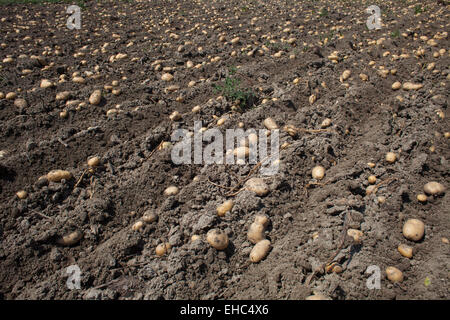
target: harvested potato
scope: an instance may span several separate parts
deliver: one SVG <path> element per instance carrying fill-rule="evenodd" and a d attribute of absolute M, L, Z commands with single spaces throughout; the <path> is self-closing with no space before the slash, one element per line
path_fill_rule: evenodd
<path fill-rule="evenodd" d="M 143 221 L 146 223 L 151 223 L 155 222 L 158 218 L 157 214 L 150 210 L 148 210 L 143 214 L 142 218 L 142 222 Z"/>
<path fill-rule="evenodd" d="M 65 170 L 61 170 L 57 169 L 59 170 L 54 170 L 50 171 L 47 175 L 47 179 L 52 182 L 61 182 L 61 180 L 69 180 L 72 178 L 72 174 L 69 171 Z"/>
<path fill-rule="evenodd" d="M 201 237 L 198 235 L 192 235 L 191 240 L 191 242 L 194 242 L 198 240 L 201 240 Z"/>
<path fill-rule="evenodd" d="M 170 120 L 174 121 L 178 121 L 180 120 L 182 116 L 181 115 L 178 111 L 175 111 L 169 116 Z"/>
<path fill-rule="evenodd" d="M 368 182 L 371 184 L 375 184 L 377 180 L 376 176 L 372 175 L 368 177 Z"/>
<path fill-rule="evenodd" d="M 417 219 L 410 219 L 405 222 L 405 223 L 403 227 L 403 235 L 408 239 L 414 241 L 418 241 L 422 239 L 424 235 L 425 227 L 424 223 L 421 220 Z"/>
<path fill-rule="evenodd" d="M 89 99 L 89 103 L 92 105 L 97 105 L 101 102 L 102 96 L 101 90 L 96 90 L 90 95 Z"/>
<path fill-rule="evenodd" d="M 83 234 L 81 231 L 77 230 L 75 231 L 70 233 L 62 237 L 57 240 L 58 244 L 67 246 L 71 246 L 74 245 L 80 241 L 83 235 Z"/>
<path fill-rule="evenodd" d="M 208 231 L 206 238 L 209 244 L 213 247 L 218 250 L 223 250 L 227 248 L 229 243 L 229 240 L 227 235 L 224 231 L 217 229 L 212 229 Z"/>
<path fill-rule="evenodd" d="M 394 82 L 392 85 L 392 89 L 394 90 L 397 90 L 401 88 L 402 84 L 401 83 L 397 81 L 398 82 Z"/>
<path fill-rule="evenodd" d="M 87 161 L 88 166 L 91 167 L 95 167 L 99 166 L 100 162 L 100 158 L 96 156 L 92 156 L 94 157 L 89 158 Z"/>
<path fill-rule="evenodd" d="M 18 108 L 26 108 L 28 105 L 27 101 L 25 99 L 19 98 L 14 101 L 14 106 Z"/>
<path fill-rule="evenodd" d="M 315 166 L 312 170 L 312 177 L 315 179 L 320 180 L 324 178 L 325 172 L 325 168 L 322 166 Z"/>
<path fill-rule="evenodd" d="M 5 99 L 8 100 L 12 100 L 16 99 L 17 95 L 15 92 L 9 92 L 8 94 L 7 92 Z"/>
<path fill-rule="evenodd" d="M 321 294 L 316 293 L 307 297 L 306 298 L 305 300 L 331 300 L 331 299 Z"/>
<path fill-rule="evenodd" d="M 332 120 L 329 118 L 327 118 L 323 120 L 321 124 L 321 128 L 325 128 L 329 127 L 332 123 Z"/>
<path fill-rule="evenodd" d="M 231 199 L 226 201 L 219 206 L 217 208 L 217 213 L 219 217 L 225 216 L 225 214 L 231 210 L 234 204 L 232 200 Z"/>
<path fill-rule="evenodd" d="M 398 269 L 394 267 L 387 267 L 386 269 L 386 273 L 387 277 L 391 282 L 395 283 L 402 282 L 403 280 L 403 273 Z"/>
<path fill-rule="evenodd" d="M 250 178 L 245 184 L 246 189 L 253 192 L 259 196 L 264 196 L 268 194 L 269 193 L 269 189 L 267 185 L 262 178 Z"/>
<path fill-rule="evenodd" d="M 278 126 L 275 121 L 271 118 L 266 118 L 264 121 L 264 126 L 269 130 L 273 130 L 278 129 Z"/>
<path fill-rule="evenodd" d="M 397 158 L 396 154 L 392 152 L 389 152 L 387 153 L 385 158 L 388 163 L 394 163 L 397 159 Z"/>
<path fill-rule="evenodd" d="M 43 88 L 49 88 L 54 86 L 54 85 L 51 81 L 47 79 L 43 79 L 42 81 L 41 79 L 40 87 Z"/>
<path fill-rule="evenodd" d="M 440 183 L 435 181 L 431 181 L 424 185 L 424 189 L 425 193 L 432 195 L 439 195 L 445 193 L 445 186 Z"/>
<path fill-rule="evenodd" d="M 418 201 L 423 203 L 427 201 L 427 196 L 424 194 L 419 194 L 418 193 L 417 198 Z"/>
<path fill-rule="evenodd" d="M 408 91 L 411 90 L 417 90 L 422 88 L 424 86 L 421 84 L 417 84 L 409 82 L 405 82 L 402 87 L 403 87 L 403 89 Z"/>
<path fill-rule="evenodd" d="M 363 232 L 359 230 L 355 229 L 348 229 L 347 231 L 347 235 L 353 238 L 353 239 L 355 243 L 361 243 L 363 235 Z"/>
<path fill-rule="evenodd" d="M 179 192 L 179 188 L 175 186 L 169 186 L 169 187 L 165 189 L 164 194 L 164 195 L 168 196 L 172 196 L 178 194 Z"/>
<path fill-rule="evenodd" d="M 23 199 L 27 198 L 28 194 L 26 191 L 22 190 L 21 190 L 17 192 L 16 195 L 19 199 Z"/>
<path fill-rule="evenodd" d="M 398 246 L 398 250 L 401 255 L 408 258 L 412 258 L 413 254 L 413 248 L 405 244 L 401 244 Z"/>
<path fill-rule="evenodd" d="M 351 71 L 350 70 L 346 70 L 342 73 L 341 78 L 342 82 L 343 81 L 347 80 L 350 76 L 351 75 Z"/>
<path fill-rule="evenodd" d="M 265 230 L 269 222 L 269 219 L 267 215 L 257 214 L 254 221 L 250 226 L 247 235 L 248 240 L 254 244 L 255 244 L 264 239 L 265 239 Z"/>
<path fill-rule="evenodd" d="M 253 248 L 250 253 L 250 260 L 255 263 L 259 262 L 260 261 L 266 257 L 271 247 L 271 244 L 269 240 L 265 239 L 258 242 Z"/>
<path fill-rule="evenodd" d="M 71 92 L 69 91 L 65 91 L 61 92 L 58 92 L 56 95 L 55 99 L 59 101 L 65 101 L 69 99 L 71 94 Z"/>
<path fill-rule="evenodd" d="M 157 256 L 162 256 L 171 251 L 171 247 L 170 243 L 165 242 L 167 243 L 162 243 L 160 244 L 156 247 L 155 252 Z"/>
<path fill-rule="evenodd" d="M 144 222 L 142 221 L 138 221 L 134 223 L 132 227 L 132 230 L 135 231 L 141 231 L 144 226 Z"/>

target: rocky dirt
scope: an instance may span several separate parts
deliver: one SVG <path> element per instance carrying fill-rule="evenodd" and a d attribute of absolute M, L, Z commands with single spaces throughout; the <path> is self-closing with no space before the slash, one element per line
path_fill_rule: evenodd
<path fill-rule="evenodd" d="M 1 26 L 0 113 L 0 297 L 4 299 L 304 299 L 315 292 L 332 299 L 450 299 L 450 206 L 449 191 L 427 196 L 425 203 L 416 199 L 430 180 L 449 188 L 449 135 L 448 88 L 450 76 L 449 37 L 449 4 L 444 1 L 197 1 L 85 1 L 81 11 L 81 30 L 66 28 L 68 3 L 3 5 L 0 11 Z M 222 130 L 236 128 L 241 121 L 245 128 L 263 129 L 266 117 L 272 117 L 280 128 L 280 143 L 289 146 L 282 150 L 280 170 L 275 176 L 263 176 L 251 165 L 175 165 L 171 158 L 171 146 L 166 144 L 175 128 L 193 130 L 194 120 L 202 120 L 203 126 Z M 266 258 L 253 264 L 248 257 L 253 246 L 246 234 L 256 214 L 267 214 L 271 220 L 265 234 L 273 246 Z M 425 236 L 417 243 L 404 238 L 401 227 L 408 218 L 417 218 L 425 223 Z M 252 98 L 237 104 L 233 97 L 217 90 L 228 79 L 240 79 L 237 92 L 252 92 Z M 213 227 L 225 231 L 231 242 L 225 251 L 215 250 L 206 240 L 206 233 Z M 265 197 L 240 187 L 245 177 L 262 177 L 270 189 Z M 366 25 L 370 4 L 381 8 L 382 28 L 369 30 Z M 77 265 L 81 272 L 80 289 L 69 289 L 67 267 Z M 42 177 L 55 168 L 69 171 L 73 177 L 56 183 Z M 368 289 L 369 266 L 377 266 L 381 272 L 380 289 Z M 158 219 L 136 231 L 131 227 L 147 212 L 157 213 Z M 385 269 L 391 265 L 403 272 L 403 281 L 395 284 L 386 278 Z M 82 238 L 71 246 L 60 245 L 60 237 L 74 231 L 82 232 Z M 222 217 L 217 215 L 216 207 L 231 198 L 235 206 Z M 310 177 L 313 166 L 325 166 L 325 177 L 319 181 Z M 360 244 L 345 236 L 349 227 L 363 232 Z M 413 247 L 413 258 L 403 257 L 397 250 L 399 243 Z M 396 82 L 422 84 L 416 90 L 392 89 Z M 88 97 L 98 88 L 104 96 L 98 105 L 90 105 Z M 340 272 L 328 272 L 320 267 L 332 257 Z M 96 154 L 102 164 L 89 171 L 85 161 Z M 167 242 L 172 246 L 164 256 L 154 254 L 158 244 Z M 367 193 L 369 175 L 376 175 L 376 191 Z M 291 137 L 283 128 L 288 124 L 304 130 Z M 180 188 L 177 195 L 166 196 L 163 191 L 172 184 Z M 398 158 L 393 164 L 384 160 L 387 152 L 394 152 Z M 332 120 L 328 129 L 318 130 L 326 117 Z M 168 118 L 176 110 L 183 116 L 178 122 Z M 169 83 L 160 78 L 165 71 L 175 78 Z M 42 78 L 55 84 L 45 89 L 40 86 Z M 56 100 L 57 93 L 69 91 L 65 98 Z M 346 69 L 352 72 L 346 80 L 340 77 Z M 84 83 L 73 82 L 73 76 L 83 77 Z M 20 199 L 16 193 L 22 189 L 28 194 Z M 225 123 L 218 127 L 217 120 L 226 115 Z M 230 188 L 236 187 L 237 194 L 229 196 Z M 199 113 L 190 111 L 200 105 Z"/>

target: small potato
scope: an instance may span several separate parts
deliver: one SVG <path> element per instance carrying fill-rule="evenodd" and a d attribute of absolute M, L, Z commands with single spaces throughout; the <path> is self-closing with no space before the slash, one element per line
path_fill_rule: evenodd
<path fill-rule="evenodd" d="M 278 126 L 275 121 L 271 118 L 266 118 L 264 121 L 264 126 L 269 130 L 273 130 L 278 129 Z"/>
<path fill-rule="evenodd" d="M 346 70 L 342 73 L 341 77 L 342 81 L 343 81 L 347 80 L 350 76 L 351 75 L 351 71 L 350 70 Z"/>
<path fill-rule="evenodd" d="M 442 184 L 435 181 L 431 181 L 424 185 L 424 189 L 425 193 L 432 195 L 439 195 L 445 193 L 445 188 Z"/>
<path fill-rule="evenodd" d="M 83 234 L 81 231 L 77 230 L 64 236 L 57 240 L 58 244 L 68 246 L 70 246 L 74 245 L 80 241 L 83 235 Z"/>
<path fill-rule="evenodd" d="M 413 248 L 409 246 L 404 244 L 400 244 L 398 247 L 398 250 L 401 255 L 408 258 L 412 258 L 413 254 Z"/>
<path fill-rule="evenodd" d="M 376 177 L 377 176 L 372 175 L 368 177 L 368 182 L 371 184 L 375 184 L 377 180 Z"/>
<path fill-rule="evenodd" d="M 271 245 L 270 241 L 266 239 L 267 240 L 262 240 L 257 243 L 253 248 L 250 253 L 250 260 L 255 263 L 259 262 L 260 261 L 266 257 L 271 247 Z"/>
<path fill-rule="evenodd" d="M 385 158 L 388 163 L 394 163 L 397 159 L 397 158 L 396 154 L 392 152 L 389 152 L 387 153 Z"/>
<path fill-rule="evenodd" d="M 363 235 L 363 232 L 359 230 L 355 229 L 348 229 L 347 231 L 347 235 L 353 238 L 355 243 L 361 243 Z"/>
<path fill-rule="evenodd" d="M 233 208 L 234 204 L 234 203 L 231 199 L 226 201 L 219 206 L 217 208 L 217 212 L 218 216 L 222 217 Z"/>
<path fill-rule="evenodd" d="M 156 247 L 155 252 L 157 256 L 162 256 L 171 251 L 171 247 L 170 243 L 161 243 Z"/>
<path fill-rule="evenodd" d="M 200 112 L 201 108 L 199 105 L 196 106 L 192 108 L 192 113 L 196 113 Z"/>
<path fill-rule="evenodd" d="M 178 121 L 182 118 L 181 114 L 177 111 L 175 111 L 169 116 L 170 120 L 174 121 Z"/>
<path fill-rule="evenodd" d="M 66 179 L 64 180 L 69 180 L 72 178 L 72 174 L 68 171 L 64 170 L 61 170 L 57 169 L 59 170 L 54 170 L 50 171 L 47 175 L 47 179 L 52 182 L 61 182 L 61 180 Z"/>
<path fill-rule="evenodd" d="M 394 283 L 401 282 L 403 281 L 403 273 L 398 269 L 394 267 L 387 267 L 386 269 L 386 273 L 387 277 L 390 281 Z"/>
<path fill-rule="evenodd" d="M 262 225 L 265 229 L 268 226 L 269 222 L 269 217 L 267 215 L 263 214 L 259 214 L 255 216 L 254 224 L 255 223 Z"/>
<path fill-rule="evenodd" d="M 245 184 L 246 189 L 253 192 L 259 196 L 264 196 L 268 194 L 269 193 L 269 189 L 266 183 L 260 178 L 250 178 Z"/>
<path fill-rule="evenodd" d="M 397 81 L 398 82 L 394 82 L 392 85 L 392 89 L 394 90 L 396 90 L 400 89 L 402 85 L 401 84 L 401 83 Z"/>
<path fill-rule="evenodd" d="M 19 199 L 23 199 L 27 198 L 28 194 L 26 191 L 22 190 L 21 190 L 17 192 L 16 195 Z"/>
<path fill-rule="evenodd" d="M 416 219 L 410 219 L 405 222 L 405 223 L 403 227 L 403 234 L 408 240 L 417 241 L 421 240 L 422 239 L 424 235 L 425 227 L 424 223 L 420 220 Z"/>
<path fill-rule="evenodd" d="M 141 231 L 144 226 L 144 222 L 142 221 L 137 221 L 137 222 L 133 224 L 132 229 L 134 231 Z"/>
<path fill-rule="evenodd" d="M 21 98 L 19 98 L 14 101 L 14 106 L 18 108 L 27 108 L 28 106 L 28 104 L 26 100 Z"/>
<path fill-rule="evenodd" d="M 172 196 L 178 194 L 179 192 L 179 188 L 175 186 L 169 186 L 169 187 L 165 189 L 164 194 L 164 195 L 168 196 Z"/>
<path fill-rule="evenodd" d="M 101 90 L 96 90 L 90 95 L 89 99 L 89 103 L 92 105 L 97 105 L 101 102 L 102 96 Z"/>
<path fill-rule="evenodd" d="M 421 84 L 417 84 L 409 82 L 407 82 L 402 85 L 402 87 L 403 89 L 408 91 L 411 90 L 417 90 L 422 88 L 424 86 Z"/>
<path fill-rule="evenodd" d="M 423 203 L 427 201 L 427 196 L 424 194 L 419 194 L 418 193 L 417 198 L 418 201 Z"/>
<path fill-rule="evenodd" d="M 264 233 L 265 227 L 261 224 L 255 222 L 251 224 L 247 234 L 247 238 L 250 239 L 248 240 L 254 244 L 255 244 L 264 239 L 265 239 L 265 235 Z"/>
<path fill-rule="evenodd" d="M 10 92 L 6 94 L 5 99 L 8 100 L 12 100 L 16 99 L 17 95 L 15 92 Z"/>
<path fill-rule="evenodd" d="M 65 91 L 61 92 L 58 92 L 56 95 L 55 99 L 59 101 L 65 101 L 69 99 L 71 95 L 71 92 L 69 91 Z"/>
<path fill-rule="evenodd" d="M 147 210 L 142 217 L 142 221 L 144 221 L 146 223 L 151 223 L 155 222 L 158 218 L 157 214 L 150 210 Z"/>
<path fill-rule="evenodd" d="M 90 158 L 87 161 L 88 166 L 91 167 L 95 167 L 99 166 L 100 162 L 100 161 L 99 157 L 95 156 Z"/>
<path fill-rule="evenodd" d="M 325 174 L 325 168 L 322 166 L 315 166 L 312 170 L 312 177 L 315 179 L 319 180 L 323 179 L 323 178 Z"/>
<path fill-rule="evenodd" d="M 323 120 L 321 124 L 321 128 L 325 128 L 329 127 L 332 123 L 332 120 L 329 118 L 327 118 Z"/>
<path fill-rule="evenodd" d="M 47 79 L 43 79 L 42 81 L 41 79 L 40 87 L 43 88 L 49 88 L 54 86 L 54 85 L 51 81 Z"/>
<path fill-rule="evenodd" d="M 213 247 L 218 250 L 223 250 L 227 248 L 229 243 L 229 240 L 227 235 L 224 231 L 217 229 L 212 229 L 208 231 L 206 238 L 209 244 Z"/>
<path fill-rule="evenodd" d="M 316 294 L 308 296 L 305 300 L 329 300 L 331 299 L 321 294 L 317 294 L 316 292 Z"/>
<path fill-rule="evenodd" d="M 161 80 L 166 81 L 168 82 L 173 80 L 174 79 L 173 75 L 172 75 L 169 73 L 165 73 L 161 76 Z"/>

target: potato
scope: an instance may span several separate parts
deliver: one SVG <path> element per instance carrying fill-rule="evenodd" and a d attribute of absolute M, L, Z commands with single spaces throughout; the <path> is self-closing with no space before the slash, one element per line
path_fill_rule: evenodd
<path fill-rule="evenodd" d="M 249 148 L 245 146 L 241 146 L 234 149 L 233 154 L 239 158 L 244 158 L 249 156 L 250 150 Z"/>
<path fill-rule="evenodd" d="M 355 229 L 348 229 L 347 231 L 347 235 L 353 238 L 355 243 L 361 243 L 363 235 L 362 231 Z"/>
<path fill-rule="evenodd" d="M 231 210 L 234 204 L 232 200 L 231 199 L 224 202 L 219 206 L 217 208 L 217 213 L 219 217 L 225 216 L 225 214 Z"/>
<path fill-rule="evenodd" d="M 400 89 L 402 85 L 401 84 L 401 83 L 397 81 L 398 82 L 394 82 L 392 85 L 392 89 L 394 90 L 396 90 Z"/>
<path fill-rule="evenodd" d="M 172 196 L 178 194 L 179 192 L 179 188 L 175 186 L 169 186 L 169 187 L 165 189 L 164 194 L 164 195 L 168 196 Z"/>
<path fill-rule="evenodd" d="M 278 129 L 278 126 L 275 121 L 271 118 L 266 118 L 263 123 L 265 127 L 269 130 L 273 130 Z"/>
<path fill-rule="evenodd" d="M 64 110 L 59 113 L 60 118 L 63 118 L 64 119 L 68 117 L 68 111 L 66 110 Z"/>
<path fill-rule="evenodd" d="M 142 229 L 144 226 L 144 222 L 142 221 L 139 221 L 135 222 L 132 226 L 132 230 L 134 231 L 138 231 L 142 230 Z"/>
<path fill-rule="evenodd" d="M 58 244 L 67 246 L 71 246 L 74 245 L 80 241 L 83 235 L 83 234 L 81 231 L 77 230 L 73 232 L 66 235 L 62 237 L 57 240 Z"/>
<path fill-rule="evenodd" d="M 50 171 L 47 175 L 47 179 L 52 182 L 59 182 L 64 179 L 66 180 L 70 180 L 72 178 L 72 174 L 68 171 L 64 170 L 61 170 L 57 169 L 59 170 L 54 170 Z"/>
<path fill-rule="evenodd" d="M 87 163 L 89 167 L 96 167 L 100 164 L 100 160 L 99 157 L 95 156 L 90 158 L 87 160 Z"/>
<path fill-rule="evenodd" d="M 171 247 L 170 243 L 165 242 L 167 243 L 162 243 L 157 246 L 155 250 L 156 255 L 158 256 L 162 256 L 167 253 L 170 252 L 171 248 Z"/>
<path fill-rule="evenodd" d="M 28 194 L 26 191 L 22 190 L 21 190 L 16 193 L 16 194 L 19 199 L 23 199 L 27 198 Z"/>
<path fill-rule="evenodd" d="M 61 92 L 58 92 L 56 95 L 55 99 L 58 101 L 65 101 L 69 99 L 71 94 L 71 92 L 69 91 L 65 91 Z"/>
<path fill-rule="evenodd" d="M 201 240 L 201 237 L 198 235 L 192 235 L 191 240 L 191 242 L 194 242 L 198 240 Z"/>
<path fill-rule="evenodd" d="M 413 254 L 413 248 L 409 246 L 404 244 L 400 244 L 397 249 L 398 249 L 399 253 L 403 256 L 408 258 L 412 258 Z"/>
<path fill-rule="evenodd" d="M 425 193 L 432 195 L 439 195 L 445 193 L 445 186 L 435 181 L 431 181 L 424 185 L 424 189 Z"/>
<path fill-rule="evenodd" d="M 387 267 L 386 269 L 386 273 L 387 277 L 390 281 L 394 283 L 401 282 L 403 281 L 403 273 L 398 269 L 394 267 Z"/>
<path fill-rule="evenodd" d="M 172 74 L 169 73 L 165 73 L 161 76 L 161 80 L 166 81 L 168 82 L 173 81 L 174 78 Z"/>
<path fill-rule="evenodd" d="M 255 244 L 264 239 L 265 239 L 265 235 L 264 233 L 265 227 L 261 224 L 254 222 L 250 225 L 250 227 L 247 234 L 248 239 L 254 244 Z"/>
<path fill-rule="evenodd" d="M 266 257 L 271 247 L 271 245 L 270 241 L 266 239 L 267 240 L 262 240 L 257 243 L 253 248 L 250 253 L 250 260 L 255 263 L 259 262 L 260 261 Z"/>
<path fill-rule="evenodd" d="M 321 294 L 318 294 L 316 293 L 307 297 L 306 298 L 305 300 L 329 300 L 331 299 Z"/>
<path fill-rule="evenodd" d="M 342 81 L 343 81 L 347 80 L 350 76 L 351 75 L 351 71 L 350 70 L 346 70 L 342 73 L 341 77 Z"/>
<path fill-rule="evenodd" d="M 0 92 L 0 99 L 1 99 L 5 98 L 5 94 L 2 92 Z"/>
<path fill-rule="evenodd" d="M 17 95 L 15 92 L 11 92 L 7 93 L 5 98 L 8 100 L 12 100 L 16 99 Z"/>
<path fill-rule="evenodd" d="M 312 170 L 312 177 L 315 179 L 319 180 L 323 179 L 323 178 L 325 174 L 325 168 L 322 166 L 315 166 Z"/>
<path fill-rule="evenodd" d="M 387 153 L 385 158 L 388 163 L 394 163 L 397 159 L 396 154 L 392 152 L 389 152 Z"/>
<path fill-rule="evenodd" d="M 142 218 L 142 222 L 143 221 L 146 223 L 151 223 L 155 222 L 158 218 L 157 214 L 150 210 L 148 210 L 143 214 Z"/>
<path fill-rule="evenodd" d="M 403 227 L 403 234 L 408 240 L 417 241 L 421 240 L 422 239 L 424 235 L 425 227 L 424 223 L 420 220 L 416 219 L 410 219 L 405 222 L 405 223 Z"/>
<path fill-rule="evenodd" d="M 199 105 L 196 106 L 192 108 L 192 113 L 196 113 L 200 112 L 201 108 Z"/>
<path fill-rule="evenodd" d="M 76 76 L 72 78 L 72 81 L 75 83 L 82 84 L 86 83 L 86 80 L 82 77 L 78 76 Z"/>
<path fill-rule="evenodd" d="M 368 80 L 368 76 L 365 74 L 361 73 L 359 76 L 362 81 L 367 81 Z"/>
<path fill-rule="evenodd" d="M 180 120 L 182 116 L 181 115 L 178 111 L 175 111 L 169 116 L 170 120 L 174 121 L 178 121 Z"/>
<path fill-rule="evenodd" d="M 371 184 L 375 184 L 377 180 L 376 176 L 372 175 L 368 177 L 368 182 Z"/>
<path fill-rule="evenodd" d="M 246 189 L 253 192 L 259 196 L 264 196 L 268 194 L 269 193 L 269 189 L 266 183 L 260 178 L 250 178 L 245 184 Z"/>
<path fill-rule="evenodd" d="M 42 81 L 41 79 L 40 87 L 43 88 L 49 88 L 54 86 L 54 85 L 51 81 L 47 79 L 43 79 Z"/>
<path fill-rule="evenodd" d="M 329 118 L 327 118 L 323 120 L 321 124 L 321 128 L 325 128 L 329 127 L 332 123 L 332 120 Z"/>
<path fill-rule="evenodd" d="M 92 105 L 97 105 L 101 102 L 102 96 L 101 90 L 96 90 L 90 95 L 89 99 L 89 103 Z"/>
<path fill-rule="evenodd" d="M 419 194 L 418 193 L 417 198 L 418 201 L 423 203 L 427 201 L 427 196 L 424 194 Z"/>
<path fill-rule="evenodd" d="M 422 88 L 424 86 L 421 84 L 417 84 L 409 82 L 405 82 L 402 87 L 403 87 L 404 90 L 417 90 Z"/>
<path fill-rule="evenodd" d="M 224 231 L 217 229 L 212 229 L 208 231 L 206 238 L 209 244 L 213 247 L 218 250 L 223 250 L 227 248 L 229 243 L 229 240 L 227 235 Z"/>

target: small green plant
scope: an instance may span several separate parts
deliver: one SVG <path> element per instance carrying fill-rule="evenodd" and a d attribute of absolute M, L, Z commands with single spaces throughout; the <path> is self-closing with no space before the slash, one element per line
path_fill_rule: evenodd
<path fill-rule="evenodd" d="M 224 83 L 221 85 L 214 84 L 213 86 L 215 93 L 219 93 L 228 99 L 234 102 L 238 102 L 241 108 L 252 107 L 255 96 L 251 89 L 245 89 L 241 87 L 241 81 L 239 78 L 233 77 L 237 71 L 236 67 L 233 66 L 228 69 L 230 75 L 226 77 Z"/>
<path fill-rule="evenodd" d="M 424 12 L 424 11 L 421 5 L 416 5 L 414 9 L 416 15 L 417 14 Z"/>
<path fill-rule="evenodd" d="M 322 17 L 326 17 L 328 16 L 328 12 L 326 8 L 322 8 L 319 13 L 319 16 Z"/>

